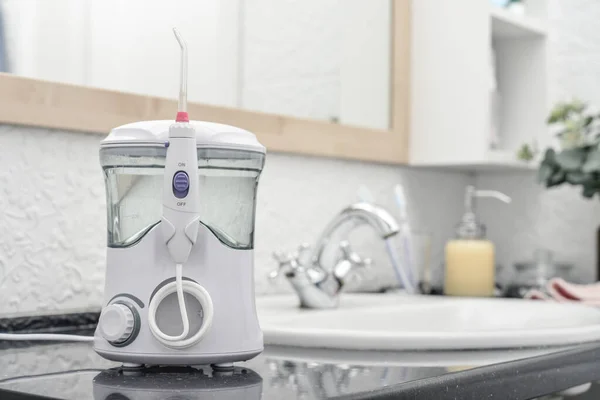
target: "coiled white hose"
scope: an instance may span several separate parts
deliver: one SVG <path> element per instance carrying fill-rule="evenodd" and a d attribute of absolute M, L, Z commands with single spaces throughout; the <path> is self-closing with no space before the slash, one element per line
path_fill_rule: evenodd
<path fill-rule="evenodd" d="M 148 324 L 151 331 L 155 338 L 165 346 L 173 348 L 184 348 L 192 346 L 202 339 L 203 335 L 207 332 L 212 323 L 213 315 L 213 306 L 212 301 L 208 293 L 203 287 L 196 283 L 191 281 L 183 281 L 182 270 L 182 264 L 176 264 L 176 280 L 165 285 L 157 291 L 150 302 L 148 310 Z M 177 293 L 179 308 L 183 325 L 182 334 L 175 336 L 168 335 L 161 331 L 156 322 L 156 313 L 159 305 L 165 298 L 173 293 Z M 203 311 L 203 320 L 200 329 L 193 335 L 186 339 L 189 334 L 189 320 L 185 303 L 184 293 L 188 293 L 195 297 L 199 302 Z"/>

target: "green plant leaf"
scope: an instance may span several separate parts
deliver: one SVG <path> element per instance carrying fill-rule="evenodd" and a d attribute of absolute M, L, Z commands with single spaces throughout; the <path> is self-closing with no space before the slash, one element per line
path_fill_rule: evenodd
<path fill-rule="evenodd" d="M 587 116 L 584 121 L 584 124 L 582 124 L 586 127 L 590 126 L 593 121 L 594 121 L 595 117 L 593 116 Z"/>
<path fill-rule="evenodd" d="M 558 103 L 552 110 L 547 120 L 548 125 L 549 124 L 554 124 L 558 122 L 563 121 L 567 118 L 568 112 L 564 106 L 564 104 L 563 104 Z"/>
<path fill-rule="evenodd" d="M 571 149 L 564 150 L 557 154 L 555 158 L 557 163 L 560 167 L 566 171 L 575 171 L 581 168 L 585 161 L 587 153 L 585 149 L 579 148 L 573 148 Z"/>
<path fill-rule="evenodd" d="M 566 175 L 566 181 L 571 184 L 574 185 L 583 185 L 589 182 L 593 182 L 593 175 L 588 173 L 586 173 L 579 171 L 571 171 L 573 172 L 568 172 Z"/>
<path fill-rule="evenodd" d="M 554 172 L 554 173 L 546 182 L 546 187 L 548 188 L 561 185 L 562 184 L 567 181 L 566 180 L 566 172 L 564 171 L 559 171 L 561 170 Z"/>
<path fill-rule="evenodd" d="M 554 149 L 550 148 L 548 149 L 547 149 L 544 155 L 543 163 L 547 164 L 550 166 L 556 165 L 556 153 Z"/>
<path fill-rule="evenodd" d="M 586 173 L 600 172 L 600 149 L 596 148 L 588 153 L 587 158 L 585 162 L 582 167 L 582 171 Z"/>
<path fill-rule="evenodd" d="M 517 153 L 517 159 L 528 162 L 534 159 L 534 153 L 532 149 L 529 144 L 523 144 L 519 149 Z"/>
<path fill-rule="evenodd" d="M 554 124 L 559 122 L 563 122 L 567 121 L 571 114 L 580 114 L 587 108 L 587 104 L 578 100 L 575 100 L 569 103 L 558 103 L 552 110 L 548 118 L 547 123 L 550 124 Z"/>
<path fill-rule="evenodd" d="M 539 167 L 537 177 L 538 183 L 546 183 L 552 176 L 554 172 L 554 168 L 552 166 L 547 163 L 543 162 Z"/>
<path fill-rule="evenodd" d="M 588 199 L 593 197 L 597 190 L 595 186 L 584 186 L 583 189 L 582 194 L 585 198 L 589 198 Z"/>

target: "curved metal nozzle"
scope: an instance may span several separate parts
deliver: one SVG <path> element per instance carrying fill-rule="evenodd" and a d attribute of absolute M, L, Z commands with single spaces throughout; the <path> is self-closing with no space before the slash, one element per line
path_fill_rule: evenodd
<path fill-rule="evenodd" d="M 381 238 L 385 239 L 398 233 L 399 229 L 398 224 L 392 215 L 383 208 L 364 202 L 360 202 L 351 205 L 342 210 L 330 223 L 322 236 L 329 237 L 336 228 L 344 221 L 354 218 L 362 221 L 370 225 Z"/>
<path fill-rule="evenodd" d="M 181 59 L 180 82 L 180 88 L 179 97 L 178 112 L 187 112 L 187 47 L 186 43 L 177 29 L 173 27 L 173 32 L 175 37 L 179 44 L 181 49 Z"/>
<path fill-rule="evenodd" d="M 321 258 L 325 249 L 331 241 L 333 234 L 339 229 L 341 225 L 350 220 L 354 220 L 365 223 L 371 226 L 378 235 L 384 240 L 397 234 L 400 230 L 395 218 L 384 209 L 375 205 L 364 202 L 360 202 L 351 205 L 342 210 L 327 226 L 319 238 L 310 258 L 315 263 L 321 265 Z"/>

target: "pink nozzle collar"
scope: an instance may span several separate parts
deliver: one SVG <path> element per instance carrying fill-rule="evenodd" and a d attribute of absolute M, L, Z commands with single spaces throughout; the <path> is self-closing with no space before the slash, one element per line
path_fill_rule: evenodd
<path fill-rule="evenodd" d="M 189 117 L 187 112 L 185 112 L 179 111 L 181 112 L 177 112 L 176 121 L 177 122 L 189 122 Z"/>

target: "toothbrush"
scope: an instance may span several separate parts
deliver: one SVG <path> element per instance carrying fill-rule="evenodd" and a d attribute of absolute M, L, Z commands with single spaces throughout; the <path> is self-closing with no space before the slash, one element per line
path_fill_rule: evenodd
<path fill-rule="evenodd" d="M 412 232 L 408 218 L 406 197 L 402 184 L 397 184 L 394 188 L 394 196 L 398 207 L 399 215 L 399 220 L 400 230 L 399 234 L 404 255 L 404 263 L 408 280 L 410 281 L 411 288 L 416 287 L 417 283 L 415 277 L 415 266 L 413 254 L 413 247 Z"/>

